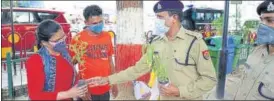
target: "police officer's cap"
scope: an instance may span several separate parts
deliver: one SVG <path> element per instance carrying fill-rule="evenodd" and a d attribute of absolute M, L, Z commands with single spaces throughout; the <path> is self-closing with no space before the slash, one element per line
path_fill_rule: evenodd
<path fill-rule="evenodd" d="M 257 8 L 257 12 L 259 16 L 260 15 L 263 13 L 274 13 L 274 0 L 266 0 L 260 4 Z"/>
<path fill-rule="evenodd" d="M 155 4 L 153 10 L 154 8 L 154 12 L 156 13 L 164 11 L 177 11 L 182 12 L 184 7 L 183 3 L 179 0 L 161 0 Z"/>

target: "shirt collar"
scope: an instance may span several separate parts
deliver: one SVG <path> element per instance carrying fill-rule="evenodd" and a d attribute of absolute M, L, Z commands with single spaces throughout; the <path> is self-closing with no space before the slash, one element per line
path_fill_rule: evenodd
<path fill-rule="evenodd" d="M 185 37 L 186 32 L 184 31 L 187 30 L 183 28 L 183 27 L 182 25 L 179 31 L 176 36 L 177 37 L 181 39 L 184 39 Z"/>
<path fill-rule="evenodd" d="M 186 32 L 184 31 L 187 30 L 183 28 L 183 27 L 182 25 L 179 31 L 176 35 L 176 39 L 177 38 L 184 40 Z M 166 35 L 164 35 L 163 39 L 167 41 L 168 41 L 168 39 Z"/>

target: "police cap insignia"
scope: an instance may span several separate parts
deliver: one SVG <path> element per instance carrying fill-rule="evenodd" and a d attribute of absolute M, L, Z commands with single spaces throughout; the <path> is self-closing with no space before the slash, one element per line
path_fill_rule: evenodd
<path fill-rule="evenodd" d="M 162 7 L 160 3 L 158 3 L 157 8 L 158 10 L 162 9 Z"/>
<path fill-rule="evenodd" d="M 260 4 L 257 8 L 257 12 L 259 16 L 260 15 L 263 13 L 274 13 L 274 0 L 266 0 Z"/>
<path fill-rule="evenodd" d="M 184 7 L 183 3 L 179 0 L 161 0 L 155 4 L 153 8 L 154 12 L 156 13 L 164 11 L 178 11 L 182 12 L 182 11 Z"/>
<path fill-rule="evenodd" d="M 267 11 L 274 11 L 274 7 L 273 2 L 269 2 L 269 5 L 267 7 Z"/>

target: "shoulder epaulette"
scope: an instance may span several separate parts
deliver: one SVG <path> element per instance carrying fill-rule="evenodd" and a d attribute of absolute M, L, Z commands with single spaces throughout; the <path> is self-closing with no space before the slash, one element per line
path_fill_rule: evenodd
<path fill-rule="evenodd" d="M 202 34 L 198 33 L 199 32 L 190 31 L 185 29 L 185 32 L 186 34 L 197 38 L 198 40 L 203 38 Z"/>

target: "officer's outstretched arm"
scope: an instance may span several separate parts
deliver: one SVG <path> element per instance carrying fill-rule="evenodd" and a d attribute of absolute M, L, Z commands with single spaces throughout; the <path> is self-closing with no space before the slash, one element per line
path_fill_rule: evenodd
<path fill-rule="evenodd" d="M 141 58 L 136 64 L 135 66 L 130 67 L 125 70 L 115 74 L 111 75 L 107 78 L 109 78 L 109 83 L 112 84 L 116 84 L 123 83 L 125 82 L 134 80 L 143 75 L 151 70 L 151 65 L 150 67 L 147 63 L 147 60 L 146 55 L 148 54 L 144 54 Z"/>
<path fill-rule="evenodd" d="M 198 75 L 199 75 L 198 79 L 194 80 L 186 86 L 183 86 L 179 87 L 180 93 L 180 97 L 186 98 L 187 99 L 191 99 L 195 98 L 200 97 L 204 94 L 212 89 L 216 84 L 216 74 L 211 60 L 210 56 L 205 53 L 206 51 L 207 53 L 208 49 L 204 41 L 202 40 L 197 40 L 197 41 L 195 44 L 196 47 L 194 49 L 196 50 L 192 50 L 197 52 L 199 52 L 198 53 L 195 59 L 196 66 Z"/>

